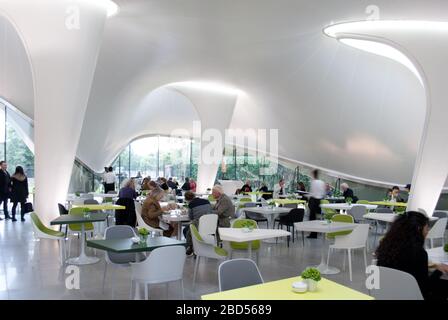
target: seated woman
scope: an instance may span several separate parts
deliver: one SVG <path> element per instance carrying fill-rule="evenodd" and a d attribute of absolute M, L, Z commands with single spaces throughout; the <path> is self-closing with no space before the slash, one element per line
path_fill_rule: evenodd
<path fill-rule="evenodd" d="M 175 226 L 165 224 L 161 220 L 161 216 L 168 211 L 177 208 L 176 204 L 170 204 L 167 206 L 162 208 L 159 203 L 165 195 L 165 193 L 162 189 L 158 188 L 153 190 L 150 195 L 148 195 L 142 206 L 141 215 L 145 223 L 154 228 L 159 228 L 164 230 L 164 236 L 169 237 L 174 236 L 177 229 Z"/>
<path fill-rule="evenodd" d="M 119 198 L 136 199 L 138 195 L 135 189 L 135 183 L 134 179 L 128 179 L 124 181 L 122 187 L 119 192 Z"/>
<path fill-rule="evenodd" d="M 406 212 L 398 217 L 394 222 L 376 250 L 376 256 L 378 260 L 377 265 L 403 271 L 412 275 L 417 281 L 420 288 L 421 292 L 425 299 L 440 300 L 446 300 L 448 297 L 448 281 L 440 279 L 443 273 L 448 273 L 448 265 L 442 264 L 434 264 L 435 271 L 430 274 L 428 266 L 428 255 L 424 247 L 425 238 L 429 230 L 428 224 L 429 220 L 426 216 L 418 212 Z"/>

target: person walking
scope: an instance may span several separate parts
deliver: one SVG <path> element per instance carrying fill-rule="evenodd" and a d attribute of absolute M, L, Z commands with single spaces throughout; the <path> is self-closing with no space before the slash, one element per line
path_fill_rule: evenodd
<path fill-rule="evenodd" d="M 5 218 L 6 219 L 11 219 L 8 212 L 8 200 L 10 193 L 10 176 L 7 170 L 7 165 L 6 161 L 0 161 L 0 205 L 1 205 L 3 201 L 3 210 Z M 1 217 L 0 220 L 4 220 Z"/>
<path fill-rule="evenodd" d="M 309 203 L 308 204 L 310 212 L 309 220 L 316 220 L 317 214 L 321 214 L 321 209 L 320 204 L 321 200 L 325 197 L 326 191 L 326 187 L 323 181 L 318 179 L 319 173 L 318 169 L 312 172 L 312 177 L 313 179 L 311 183 Z M 312 231 L 308 237 L 313 239 L 317 238 L 317 233 Z"/>
<path fill-rule="evenodd" d="M 25 211 L 25 204 L 28 197 L 29 196 L 27 175 L 26 177 L 23 167 L 17 165 L 15 172 L 11 178 L 11 201 L 13 202 L 12 213 L 12 221 L 17 221 L 15 217 L 16 215 L 16 209 L 18 204 L 20 203 L 21 217 L 21 221 L 24 222 L 25 220 L 24 216 L 25 214 L 24 209 Z"/>

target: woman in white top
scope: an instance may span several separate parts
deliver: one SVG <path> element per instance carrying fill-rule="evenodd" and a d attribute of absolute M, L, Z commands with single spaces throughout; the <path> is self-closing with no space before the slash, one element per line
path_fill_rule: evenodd
<path fill-rule="evenodd" d="M 317 214 L 321 214 L 320 201 L 325 197 L 326 191 L 326 183 L 318 179 L 319 171 L 315 169 L 312 173 L 312 177 L 313 179 L 311 183 L 310 192 L 310 198 L 308 203 L 310 211 L 310 215 L 309 220 L 316 220 Z M 317 233 L 313 232 L 307 238 L 317 238 Z"/>

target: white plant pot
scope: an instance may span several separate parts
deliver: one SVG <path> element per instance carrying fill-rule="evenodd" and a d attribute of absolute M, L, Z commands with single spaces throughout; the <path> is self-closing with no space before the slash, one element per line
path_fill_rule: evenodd
<path fill-rule="evenodd" d="M 307 279 L 308 291 L 313 292 L 317 290 L 317 288 L 318 282 L 314 280 L 310 279 Z"/>

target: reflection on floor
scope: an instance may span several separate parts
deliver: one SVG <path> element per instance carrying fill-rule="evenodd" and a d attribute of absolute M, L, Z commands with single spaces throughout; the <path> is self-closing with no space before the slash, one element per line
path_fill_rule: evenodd
<path fill-rule="evenodd" d="M 98 250 L 95 254 L 102 259 L 95 265 L 81 266 L 80 271 L 80 289 L 67 290 L 65 268 L 60 267 L 58 259 L 58 246 L 56 241 L 47 240 L 35 241 L 33 236 L 31 223 L 28 216 L 26 222 L 0 221 L 0 299 L 112 299 L 111 280 L 115 279 L 115 292 L 114 299 L 128 299 L 130 287 L 130 270 L 126 268 L 117 268 L 113 278 L 109 270 L 104 293 L 102 291 L 102 282 L 105 263 L 104 258 L 104 253 Z M 305 248 L 303 248 L 301 238 L 288 248 L 285 242 L 281 241 L 277 244 L 263 243 L 261 250 L 259 268 L 265 281 L 271 281 L 299 275 L 304 268 L 320 262 L 321 239 L 305 239 Z M 201 295 L 218 291 L 217 268 L 218 264 L 216 260 L 201 261 L 196 289 L 192 291 L 192 281 L 194 262 L 194 257 L 187 257 L 184 273 L 185 299 L 200 299 Z M 366 293 L 365 282 L 364 264 L 361 251 L 354 254 L 353 263 L 353 282 L 349 281 L 348 269 L 336 275 L 324 276 L 329 279 Z M 152 286 L 150 290 L 150 299 L 181 299 L 180 283 L 169 283 L 168 290 L 164 284 Z M 331 265 L 342 268 L 343 251 L 332 255 Z M 78 245 L 78 238 L 72 244 L 71 256 L 77 255 Z M 244 253 L 236 253 L 234 257 L 244 257 Z M 94 251 L 88 248 L 88 254 L 94 255 Z M 371 259 L 371 253 L 368 253 L 368 264 Z"/>

